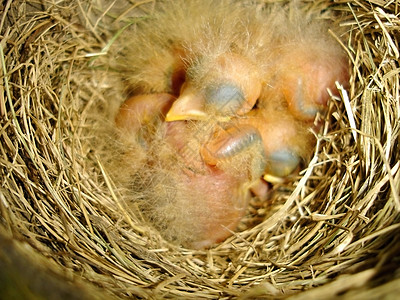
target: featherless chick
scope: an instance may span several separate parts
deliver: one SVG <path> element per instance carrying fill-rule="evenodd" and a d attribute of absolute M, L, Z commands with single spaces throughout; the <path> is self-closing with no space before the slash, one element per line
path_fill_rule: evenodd
<path fill-rule="evenodd" d="M 126 151 L 121 157 L 128 178 L 127 183 L 145 217 L 170 241 L 192 248 L 206 248 L 224 240 L 232 234 L 245 213 L 251 196 L 267 199 L 269 191 L 268 178 L 284 178 L 293 174 L 311 154 L 315 138 L 310 129 L 318 129 L 314 121 L 318 113 L 325 110 L 329 99 L 328 88 L 335 94 L 335 80 L 345 85 L 348 81 L 348 60 L 338 44 L 328 33 L 329 24 L 318 20 L 318 13 L 303 12 L 294 5 L 283 7 L 229 0 L 160 1 L 153 15 L 138 25 L 124 41 L 125 47 L 120 56 L 120 67 L 123 71 L 130 96 L 121 106 L 115 119 L 121 141 L 126 144 Z"/>

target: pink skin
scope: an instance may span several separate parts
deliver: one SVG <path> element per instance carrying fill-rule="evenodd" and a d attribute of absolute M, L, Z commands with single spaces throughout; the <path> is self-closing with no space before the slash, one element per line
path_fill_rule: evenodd
<path fill-rule="evenodd" d="M 182 137 L 190 137 L 186 135 L 170 135 L 171 131 L 175 133 L 177 129 L 185 131 L 185 126 L 184 122 L 173 122 L 166 123 L 168 128 L 166 138 L 169 143 L 177 149 L 187 167 L 182 170 L 178 177 L 183 184 L 180 188 L 183 196 L 188 203 L 188 207 L 192 206 L 196 203 L 192 211 L 185 211 L 184 214 L 187 214 L 187 219 L 183 221 L 181 225 L 186 226 L 193 227 L 193 241 L 190 246 L 193 248 L 206 248 L 225 239 L 230 236 L 245 213 L 248 204 L 250 193 L 242 189 L 243 178 L 233 176 L 212 166 L 207 165 L 201 160 L 199 156 L 195 158 L 188 155 L 182 146 Z"/>
<path fill-rule="evenodd" d="M 183 162 L 183 167 L 178 174 L 174 174 L 179 184 L 177 192 L 181 206 L 185 206 L 177 226 L 183 226 L 187 228 L 193 228 L 189 246 L 193 248 L 206 248 L 229 237 L 235 229 L 245 213 L 251 194 L 248 187 L 242 185 L 248 181 L 247 174 L 230 174 L 204 162 L 200 155 L 200 147 L 194 151 L 188 151 L 187 145 L 192 141 L 196 143 L 201 142 L 195 140 L 186 121 L 174 121 L 160 124 L 165 128 L 165 139 L 176 151 L 178 160 Z M 148 123 L 164 115 L 176 98 L 167 94 L 153 94 L 149 95 L 141 95 L 130 98 L 122 105 L 116 117 L 116 124 L 123 132 L 138 133 Z M 260 193 L 266 193 L 266 189 L 260 182 L 257 186 Z"/>
<path fill-rule="evenodd" d="M 329 97 L 327 89 L 330 89 L 333 94 L 337 96 L 337 90 L 335 86 L 335 81 L 348 85 L 349 76 L 347 59 L 335 49 L 334 50 L 317 48 L 312 49 L 307 45 L 299 45 L 294 54 L 290 52 L 281 54 L 281 62 L 277 69 L 276 88 L 275 92 L 282 94 L 287 102 L 290 113 L 299 120 L 310 122 L 313 121 L 318 111 L 322 111 L 326 108 Z"/>
<path fill-rule="evenodd" d="M 153 122 L 160 114 L 164 116 L 175 100 L 175 97 L 166 93 L 158 93 L 160 94 L 137 95 L 126 100 L 121 106 L 115 119 L 116 126 L 124 131 L 133 132 L 139 131 L 141 127 Z"/>
<path fill-rule="evenodd" d="M 276 75 L 269 90 L 265 90 L 259 100 L 259 109 L 251 110 L 252 106 L 236 113 L 242 117 L 232 116 L 230 121 L 231 127 L 217 129 L 211 128 L 203 131 L 194 129 L 197 121 L 187 121 L 183 120 L 168 122 L 164 122 L 165 115 L 170 109 L 176 98 L 169 94 L 160 94 L 138 95 L 127 100 L 121 107 L 116 119 L 116 125 L 123 131 L 140 136 L 143 129 L 150 124 L 154 125 L 156 120 L 160 120 L 157 126 L 164 130 L 166 143 L 174 149 L 181 168 L 174 168 L 174 177 L 177 181 L 177 208 L 180 212 L 174 225 L 184 227 L 191 235 L 187 246 L 194 248 L 206 248 L 224 240 L 231 235 L 244 215 L 252 193 L 265 200 L 269 192 L 269 185 L 260 176 L 265 172 L 274 176 L 285 177 L 297 169 L 300 159 L 309 153 L 314 139 L 308 128 L 312 127 L 317 112 L 325 109 L 329 98 L 326 88 L 334 90 L 335 80 L 347 83 L 348 75 L 345 59 L 316 49 L 315 52 L 300 48 L 296 50 L 296 55 L 282 53 L 281 58 L 285 63 L 279 64 L 274 72 Z M 239 170 L 219 167 L 222 161 L 237 157 L 247 149 L 263 155 L 268 165 L 263 165 L 263 159 L 258 156 L 255 161 Z M 286 108 L 279 112 L 267 103 L 277 100 L 285 102 Z M 252 104 L 260 94 L 257 86 Z M 143 136 L 149 143 L 148 136 Z"/>
<path fill-rule="evenodd" d="M 233 127 L 223 130 L 219 129 L 213 134 L 216 138 L 204 145 L 201 151 L 203 157 L 208 164 L 215 164 L 220 158 L 220 153 L 228 153 L 238 143 L 244 149 L 243 142 L 246 134 L 244 130 L 253 130 L 247 126 L 257 130 L 263 143 L 267 164 L 265 173 L 279 177 L 285 177 L 297 170 L 299 161 L 309 154 L 313 145 L 314 137 L 308 128 L 314 128 L 317 132 L 321 124 L 313 124 L 317 113 L 325 110 L 329 99 L 328 89 L 337 96 L 335 81 L 339 81 L 347 87 L 349 78 L 348 63 L 344 56 L 335 49 L 322 49 L 318 48 L 312 49 L 307 45 L 299 45 L 295 50 L 291 49 L 281 52 L 276 67 L 271 71 L 275 75 L 269 79 L 270 83 L 263 91 L 258 101 L 258 108 L 248 111 L 243 118 L 231 118 Z M 282 101 L 288 107 L 277 109 L 272 103 Z M 241 128 L 248 127 L 233 135 L 228 132 L 231 128 Z M 270 157 L 280 157 L 284 160 L 275 163 L 271 163 Z"/>

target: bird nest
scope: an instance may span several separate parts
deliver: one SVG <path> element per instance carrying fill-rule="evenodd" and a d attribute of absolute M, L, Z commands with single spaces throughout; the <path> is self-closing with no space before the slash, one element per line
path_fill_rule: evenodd
<path fill-rule="evenodd" d="M 322 18 L 338 18 L 343 32 L 339 37 L 350 61 L 350 88 L 338 87 L 341 97 L 332 97 L 326 120 L 319 134 L 313 156 L 306 168 L 288 182 L 275 183 L 268 207 L 255 203 L 247 218 L 256 218 L 258 224 L 238 231 L 224 242 L 207 250 L 186 249 L 165 241 L 159 233 L 143 221 L 139 213 L 129 213 L 120 190 L 109 175 L 98 146 L 99 140 L 109 142 L 100 127 L 108 128 L 119 105 L 125 100 L 123 83 L 110 62 L 115 54 L 114 46 L 124 31 L 152 15 L 156 1 L 58 1 L 44 0 L 32 1 L 8 0 L 1 3 L 0 30 L 0 142 L 0 291 L 6 299 L 67 299 L 170 298 L 313 299 L 329 298 L 362 299 L 399 294 L 400 171 L 399 133 L 400 127 L 399 36 L 400 22 L 398 1 L 306 1 L 300 5 L 323 12 Z M 260 6 L 268 1 L 250 2 Z"/>

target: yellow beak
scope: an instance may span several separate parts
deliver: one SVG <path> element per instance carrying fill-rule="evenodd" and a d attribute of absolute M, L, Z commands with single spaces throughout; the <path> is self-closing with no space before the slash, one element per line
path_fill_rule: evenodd
<path fill-rule="evenodd" d="M 206 119 L 206 114 L 204 110 L 204 98 L 200 95 L 195 94 L 191 92 L 186 92 L 181 95 L 172 105 L 165 118 L 165 121 L 169 122 L 173 121 L 190 120 L 202 120 Z"/>

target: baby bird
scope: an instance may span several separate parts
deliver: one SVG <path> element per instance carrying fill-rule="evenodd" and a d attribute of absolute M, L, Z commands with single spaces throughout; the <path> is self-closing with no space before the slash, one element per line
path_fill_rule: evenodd
<path fill-rule="evenodd" d="M 192 248 L 206 248 L 224 240 L 231 235 L 244 215 L 250 199 L 254 196 L 267 200 L 269 188 L 268 178 L 284 178 L 295 172 L 311 153 L 314 141 L 311 129 L 319 127 L 313 123 L 319 111 L 323 113 L 329 99 L 327 88 L 335 93 L 335 80 L 345 85 L 348 80 L 347 59 L 337 44 L 327 33 L 327 25 L 310 18 L 295 7 L 264 6 L 260 9 L 253 4 L 230 0 L 217 1 L 207 0 L 162 2 L 154 16 L 136 28 L 122 57 L 121 67 L 125 67 L 126 81 L 132 97 L 122 104 L 115 120 L 121 141 L 127 145 L 126 153 L 121 156 L 130 178 L 128 184 L 132 192 L 132 198 L 144 212 L 144 216 L 170 241 Z"/>

